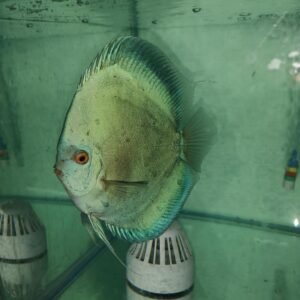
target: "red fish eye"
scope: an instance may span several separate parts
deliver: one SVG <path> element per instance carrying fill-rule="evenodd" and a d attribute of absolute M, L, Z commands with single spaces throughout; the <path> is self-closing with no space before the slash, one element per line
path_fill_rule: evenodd
<path fill-rule="evenodd" d="M 88 153 L 82 150 L 74 154 L 73 160 L 77 163 L 82 165 L 86 164 L 89 160 L 89 156 Z"/>

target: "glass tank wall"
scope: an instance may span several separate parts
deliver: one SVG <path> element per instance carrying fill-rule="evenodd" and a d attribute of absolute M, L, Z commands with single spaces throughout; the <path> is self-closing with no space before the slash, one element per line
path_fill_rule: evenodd
<path fill-rule="evenodd" d="M 218 132 L 214 143 L 203 163 L 200 179 L 186 203 L 179 219 L 189 237 L 196 263 L 195 272 L 194 299 L 219 300 L 268 300 L 300 300 L 300 259 L 299 255 L 300 185 L 296 176 L 300 139 L 300 4 L 297 0 L 275 1 L 253 1 L 239 0 L 221 1 L 163 0 L 102 1 L 90 0 L 29 0 L 23 1 L 1 0 L 0 5 L 0 196 L 2 202 L 11 199 L 30 202 L 45 227 L 47 240 L 48 267 L 43 283 L 42 299 L 112 299 L 126 299 L 126 271 L 107 249 L 95 246 L 81 224 L 79 210 L 74 206 L 53 172 L 57 143 L 67 111 L 81 75 L 90 62 L 108 41 L 117 36 L 130 33 L 151 41 L 171 57 L 194 86 L 194 101 L 201 104 L 212 115 Z M 124 259 L 129 244 L 115 240 L 113 244 Z"/>

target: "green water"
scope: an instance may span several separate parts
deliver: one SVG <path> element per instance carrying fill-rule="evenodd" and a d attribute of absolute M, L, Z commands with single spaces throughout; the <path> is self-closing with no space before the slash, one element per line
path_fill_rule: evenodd
<path fill-rule="evenodd" d="M 297 222 L 300 217 L 300 186 L 298 177 L 294 190 L 286 190 L 282 185 L 285 168 L 292 149 L 300 149 L 299 111 L 300 107 L 300 80 L 297 76 L 297 63 L 300 57 L 289 58 L 294 51 L 300 51 L 300 4 L 298 0 L 275 1 L 218 0 L 212 1 L 139 0 L 134 1 L 108 0 L 24 1 L 1 0 L 0 5 L 0 135 L 7 145 L 10 160 L 0 160 L 0 195 L 2 201 L 11 196 L 30 201 L 47 230 L 49 266 L 44 282 L 45 291 L 55 283 L 62 281 L 67 270 L 94 245 L 80 222 L 79 212 L 68 199 L 67 195 L 53 173 L 57 142 L 67 110 L 82 72 L 102 47 L 112 38 L 120 34 L 132 32 L 154 43 L 176 61 L 195 85 L 195 102 L 201 102 L 214 117 L 218 131 L 216 142 L 203 163 L 201 177 L 186 204 L 185 209 L 203 214 L 197 219 L 180 218 L 191 243 L 196 261 L 194 300 L 300 300 L 300 246 Z M 125 270 L 108 251 L 104 250 L 80 273 L 78 278 L 58 297 L 63 300 L 100 299 L 126 299 Z M 128 246 L 125 242 L 118 241 L 113 243 L 124 258 Z"/>

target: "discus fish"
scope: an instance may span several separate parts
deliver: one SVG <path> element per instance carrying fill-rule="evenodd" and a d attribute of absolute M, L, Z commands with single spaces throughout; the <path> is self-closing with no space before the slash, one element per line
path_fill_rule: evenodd
<path fill-rule="evenodd" d="M 126 36 L 117 38 L 108 43 L 93 61 L 82 77 L 68 112 L 58 144 L 57 158 L 55 166 L 55 171 L 75 205 L 87 216 L 93 229 L 105 243 L 109 245 L 102 226 L 103 222 L 113 235 L 131 242 L 139 242 L 155 238 L 165 231 L 174 219 L 183 205 L 196 181 L 195 171 L 199 171 L 202 159 L 207 152 L 209 134 L 200 109 L 188 120 L 184 119 L 184 105 L 186 94 L 184 84 L 178 72 L 166 56 L 155 45 L 136 37 Z"/>

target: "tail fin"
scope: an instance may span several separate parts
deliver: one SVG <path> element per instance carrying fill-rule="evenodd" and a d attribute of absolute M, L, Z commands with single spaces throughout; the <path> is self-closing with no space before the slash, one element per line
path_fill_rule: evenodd
<path fill-rule="evenodd" d="M 216 135 L 216 128 L 213 123 L 212 118 L 205 113 L 202 108 L 199 108 L 190 119 L 185 126 L 183 130 L 183 147 L 184 159 L 195 171 L 200 172 L 201 164 L 205 156 L 208 152 L 210 148 Z"/>

